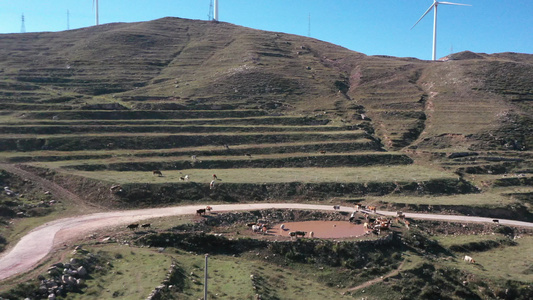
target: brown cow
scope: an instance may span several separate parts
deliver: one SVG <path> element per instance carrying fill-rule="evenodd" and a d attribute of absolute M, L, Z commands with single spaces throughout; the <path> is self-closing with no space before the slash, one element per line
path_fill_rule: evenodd
<path fill-rule="evenodd" d="M 157 176 L 162 177 L 163 176 L 161 171 L 159 170 L 154 170 L 152 171 L 153 175 L 159 175 Z"/>

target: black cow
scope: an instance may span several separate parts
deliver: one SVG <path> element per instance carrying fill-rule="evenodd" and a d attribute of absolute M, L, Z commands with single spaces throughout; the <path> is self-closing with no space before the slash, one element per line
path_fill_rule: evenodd
<path fill-rule="evenodd" d="M 206 213 L 206 209 L 198 209 L 197 211 L 196 209 L 196 214 L 198 215 L 202 215 Z"/>
<path fill-rule="evenodd" d="M 139 226 L 138 222 L 137 224 L 133 224 L 127 225 L 127 229 L 128 228 L 132 230 L 134 230 L 138 228 Z"/>
<path fill-rule="evenodd" d="M 296 231 L 292 232 L 289 232 L 289 235 L 292 237 L 300 237 L 298 236 L 304 237 L 306 234 L 306 232 L 302 231 Z"/>

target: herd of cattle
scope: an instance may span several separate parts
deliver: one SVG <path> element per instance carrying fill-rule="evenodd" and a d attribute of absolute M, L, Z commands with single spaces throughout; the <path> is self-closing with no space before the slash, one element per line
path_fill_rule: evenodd
<path fill-rule="evenodd" d="M 355 218 L 355 214 L 360 211 L 362 212 L 365 220 L 363 226 L 367 232 L 372 232 L 379 235 L 381 231 L 390 229 L 393 220 L 383 217 L 371 218 L 368 211 L 376 213 L 376 206 L 370 206 L 366 207 L 361 205 L 356 205 L 355 210 L 351 215 L 349 219 L 350 223 L 354 222 L 360 224 L 360 220 Z M 267 234 L 271 227 L 265 222 L 254 222 L 246 224 L 255 233 Z M 314 238 L 314 231 L 307 232 L 303 231 L 289 231 L 288 234 L 291 238 L 305 237 L 306 235 L 310 238 Z M 410 226 L 410 222 L 405 219 L 405 215 L 399 210 L 395 219 L 397 223 L 403 223 L 408 230 Z M 150 228 L 152 223 L 146 223 L 142 224 L 134 223 L 127 225 L 127 229 L 135 230 L 139 228 Z M 209 205 L 204 208 L 196 210 L 196 215 L 201 216 L 206 214 L 206 212 L 211 212 L 213 208 Z M 469 256 L 465 256 L 463 261 L 470 263 L 475 263 L 475 260 Z M 279 229 L 283 232 L 288 230 L 284 224 L 281 224 Z M 332 207 L 335 210 L 339 210 L 340 206 L 336 205 Z M 499 220 L 495 219 L 493 223 L 499 223 Z"/>

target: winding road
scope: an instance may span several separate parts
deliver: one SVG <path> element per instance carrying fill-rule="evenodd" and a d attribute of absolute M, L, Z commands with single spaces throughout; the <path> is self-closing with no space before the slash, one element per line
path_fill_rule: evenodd
<path fill-rule="evenodd" d="M 192 206 L 177 206 L 171 207 L 96 213 L 60 219 L 47 223 L 36 228 L 20 239 L 18 243 L 8 251 L 0 256 L 0 281 L 17 274 L 29 271 L 48 255 L 53 249 L 67 242 L 78 238 L 96 230 L 136 222 L 144 219 L 182 215 L 195 214 L 197 209 L 206 207 L 204 205 L 196 205 Z M 267 209 L 294 209 L 317 210 L 334 210 L 332 205 L 314 205 L 294 203 L 254 203 L 248 204 L 211 205 L 216 212 Z M 473 217 L 467 216 L 410 213 L 404 213 L 407 218 L 431 220 L 438 220 L 462 222 L 473 222 L 494 223 L 492 218 Z M 500 219 L 499 223 L 504 225 L 533 228 L 533 223 Z M 395 216 L 397 212 L 379 211 L 375 213 L 387 216 Z M 339 211 L 352 212 L 354 207 L 341 206 Z"/>

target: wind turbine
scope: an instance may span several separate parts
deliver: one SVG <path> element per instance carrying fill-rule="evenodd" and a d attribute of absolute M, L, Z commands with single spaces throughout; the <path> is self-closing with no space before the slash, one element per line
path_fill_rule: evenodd
<path fill-rule="evenodd" d="M 95 25 L 99 25 L 99 15 L 98 0 L 93 0 L 93 9 L 95 12 Z"/>
<path fill-rule="evenodd" d="M 218 22 L 218 0 L 214 0 L 214 16 L 213 20 L 217 22 Z"/>
<path fill-rule="evenodd" d="M 439 4 L 453 5 L 464 6 L 470 6 L 472 5 L 465 4 L 446 2 L 442 1 L 440 2 L 436 0 L 433 0 L 433 3 L 422 16 L 413 26 L 411 29 L 415 27 L 430 11 L 432 9 L 434 9 L 434 14 L 433 35 L 433 45 L 432 56 L 432 60 L 436 60 L 436 47 L 437 25 L 437 8 Z"/>

